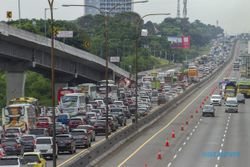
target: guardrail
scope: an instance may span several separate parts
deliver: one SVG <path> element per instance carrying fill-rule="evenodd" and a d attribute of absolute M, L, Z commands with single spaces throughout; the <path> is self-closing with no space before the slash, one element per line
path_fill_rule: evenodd
<path fill-rule="evenodd" d="M 198 90 L 203 86 L 209 81 L 215 78 L 225 66 L 229 64 L 232 59 L 235 52 L 235 50 L 236 42 L 235 42 L 230 54 L 230 55 L 226 62 L 223 64 L 218 68 L 211 74 L 202 80 L 198 83 L 193 85 L 189 88 L 183 93 L 169 102 L 165 104 L 159 108 L 156 109 L 147 116 L 139 120 L 137 124 L 133 124 L 120 131 L 113 135 L 107 140 L 104 141 L 98 145 L 93 148 L 91 148 L 85 153 L 75 158 L 73 162 L 69 162 L 64 166 L 93 166 L 102 159 L 110 153 L 119 147 L 128 140 L 136 135 L 137 135 L 146 128 L 148 127 L 161 118 L 162 118 L 162 116 L 166 114 L 175 108 L 194 92 Z"/>

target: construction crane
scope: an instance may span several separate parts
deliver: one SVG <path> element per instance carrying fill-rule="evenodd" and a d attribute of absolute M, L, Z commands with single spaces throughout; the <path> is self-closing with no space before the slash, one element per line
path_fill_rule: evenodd
<path fill-rule="evenodd" d="M 187 18 L 187 0 L 183 0 L 183 18 Z"/>

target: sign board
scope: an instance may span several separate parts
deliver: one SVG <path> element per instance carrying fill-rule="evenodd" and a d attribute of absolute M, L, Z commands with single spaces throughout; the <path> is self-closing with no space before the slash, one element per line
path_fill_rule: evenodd
<path fill-rule="evenodd" d="M 73 36 L 73 31 L 58 31 L 57 36 L 59 38 L 72 38 Z"/>
<path fill-rule="evenodd" d="M 190 36 L 183 36 L 179 37 L 168 37 L 168 41 L 171 42 L 171 47 L 174 48 L 181 48 L 185 49 L 190 48 Z"/>
<path fill-rule="evenodd" d="M 118 56 L 112 56 L 114 57 L 110 57 L 110 62 L 115 63 L 119 63 L 120 61 L 120 57 Z"/>
<path fill-rule="evenodd" d="M 148 36 L 148 30 L 146 29 L 142 29 L 141 32 L 141 36 L 145 37 Z"/>
<path fill-rule="evenodd" d="M 6 17 L 9 19 L 13 18 L 12 17 L 12 11 L 7 11 L 6 13 Z"/>

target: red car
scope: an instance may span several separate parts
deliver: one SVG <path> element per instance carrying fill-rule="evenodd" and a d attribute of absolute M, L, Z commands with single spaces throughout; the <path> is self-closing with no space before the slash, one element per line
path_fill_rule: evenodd
<path fill-rule="evenodd" d="M 71 130 L 76 128 L 80 125 L 86 125 L 86 121 L 81 117 L 74 117 L 70 119 L 69 124 L 69 129 Z"/>
<path fill-rule="evenodd" d="M 49 129 L 52 124 L 52 121 L 50 117 L 39 117 L 37 120 L 36 127 L 39 128 L 45 128 Z"/>

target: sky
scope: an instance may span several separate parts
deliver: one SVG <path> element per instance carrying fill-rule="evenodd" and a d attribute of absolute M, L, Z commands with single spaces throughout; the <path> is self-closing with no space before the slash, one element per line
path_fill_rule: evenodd
<path fill-rule="evenodd" d="M 187 14 L 191 22 L 199 18 L 203 23 L 215 25 L 218 19 L 218 24 L 224 29 L 227 34 L 250 33 L 250 0 L 188 0 L 187 10 Z M 171 13 L 170 17 L 176 17 L 177 5 L 177 0 L 150 0 L 146 3 L 134 4 L 134 12 L 136 12 L 143 16 L 150 13 Z M 60 6 L 63 4 L 83 4 L 85 0 L 55 0 L 54 7 L 57 8 L 54 12 L 54 18 L 62 20 L 73 20 L 85 14 L 83 8 L 84 7 L 71 7 L 67 8 Z M 20 7 L 21 14 L 21 18 L 29 18 L 44 19 L 45 15 L 45 10 L 48 6 L 48 0 L 20 0 L 21 8 Z M 18 0 L 0 0 L 0 20 L 7 21 L 6 16 L 6 11 L 13 11 L 13 20 L 18 19 Z M 153 16 L 151 17 L 146 17 L 144 20 L 146 21 L 151 20 L 152 22 L 159 23 L 163 21 L 166 16 Z M 181 15 L 183 8 L 183 0 L 180 0 L 181 4 Z M 47 18 L 49 17 L 49 13 L 47 10 Z"/>

